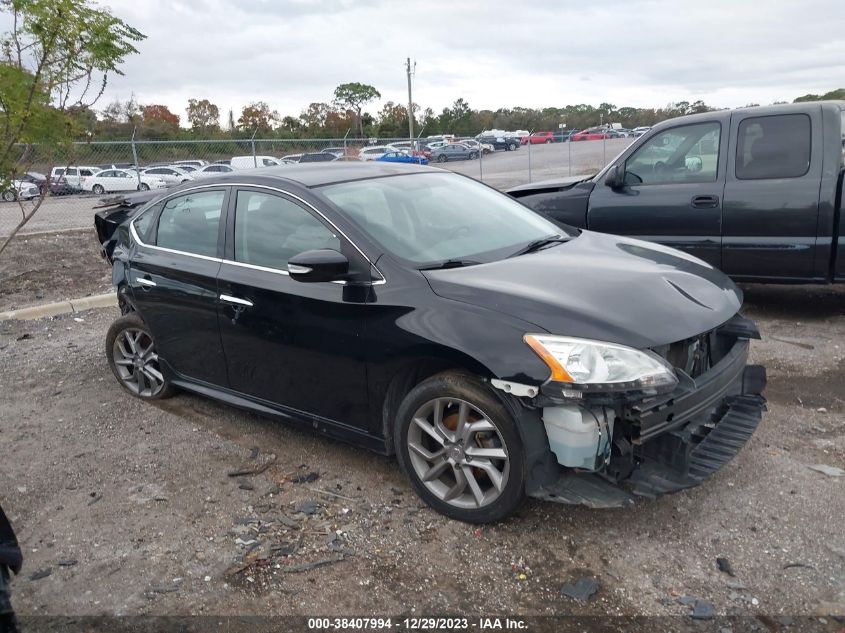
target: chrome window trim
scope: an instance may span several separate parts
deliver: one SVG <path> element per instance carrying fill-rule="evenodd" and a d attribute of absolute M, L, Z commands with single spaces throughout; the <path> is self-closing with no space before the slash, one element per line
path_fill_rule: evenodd
<path fill-rule="evenodd" d="M 341 229 L 316 207 L 302 198 L 286 190 L 271 186 L 240 182 L 223 184 L 219 183 L 198 185 L 175 192 L 173 196 L 152 201 L 148 205 L 162 203 L 167 204 L 168 200 L 199 189 L 223 187 L 250 187 L 274 191 L 290 197 L 298 201 L 315 212 L 336 231 L 345 238 L 381 277 L 373 281 L 368 285 L 382 285 L 386 283 L 386 279 L 384 275 L 357 245 Z M 134 218 L 130 223 L 130 232 L 134 240 L 142 247 L 223 263 L 290 276 L 287 271 L 254 265 L 227 259 L 206 256 L 147 244 L 141 240 L 136 231 L 134 225 L 138 218 Z M 337 281 L 332 283 L 346 284 L 346 281 Z"/>

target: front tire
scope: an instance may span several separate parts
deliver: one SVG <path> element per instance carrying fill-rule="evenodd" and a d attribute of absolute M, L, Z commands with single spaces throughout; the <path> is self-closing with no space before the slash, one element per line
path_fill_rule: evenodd
<path fill-rule="evenodd" d="M 106 338 L 105 352 L 111 369 L 123 388 L 133 395 L 146 400 L 166 399 L 175 393 L 175 389 L 163 376 L 153 337 L 148 327 L 136 313 L 129 313 L 116 320 L 109 329 Z"/>
<path fill-rule="evenodd" d="M 9 190 L 2 192 L 2 197 L 3 201 L 8 202 L 13 202 L 15 201 L 17 197 L 14 191 L 10 190 Z"/>
<path fill-rule="evenodd" d="M 446 156 L 441 154 L 441 155 L 438 156 L 437 161 L 439 163 L 444 163 L 447 161 L 447 157 Z"/>
<path fill-rule="evenodd" d="M 399 463 L 418 495 L 435 510 L 456 520 L 472 523 L 485 523 L 499 521 L 515 511 L 525 499 L 525 461 L 522 443 L 511 414 L 490 388 L 473 376 L 458 372 L 445 372 L 429 378 L 412 389 L 400 406 L 395 423 L 394 440 Z"/>
<path fill-rule="evenodd" d="M 139 190 L 142 191 L 146 191 L 150 189 L 149 185 L 145 183 L 140 183 L 138 187 Z"/>
<path fill-rule="evenodd" d="M 508 151 L 514 151 L 517 149 L 517 145 L 513 143 L 512 143 L 508 145 Z"/>
<path fill-rule="evenodd" d="M 98 194 L 96 195 L 101 195 L 105 193 L 105 190 L 103 186 L 99 184 L 95 184 L 92 189 L 93 193 Z"/>

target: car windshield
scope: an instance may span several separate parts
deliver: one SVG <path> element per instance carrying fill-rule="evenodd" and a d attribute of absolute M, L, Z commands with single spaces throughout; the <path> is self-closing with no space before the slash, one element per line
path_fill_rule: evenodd
<path fill-rule="evenodd" d="M 493 261 L 512 255 L 534 241 L 557 235 L 575 235 L 541 217 L 511 198 L 469 178 L 448 173 L 420 173 L 348 182 L 320 187 L 317 191 L 340 209 L 376 242 L 393 255 L 420 268 L 456 260 L 478 263 Z"/>

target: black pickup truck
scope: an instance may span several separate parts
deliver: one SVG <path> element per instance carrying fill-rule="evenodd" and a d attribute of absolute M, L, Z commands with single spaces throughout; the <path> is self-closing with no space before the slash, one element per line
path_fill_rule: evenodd
<path fill-rule="evenodd" d="M 829 101 L 717 111 L 677 118 L 659 124 L 636 140 L 597 175 L 534 183 L 513 188 L 508 193 L 554 221 L 591 230 L 637 237 L 684 250 L 710 263 L 738 281 L 784 283 L 818 283 L 845 282 L 845 223 L 843 219 L 843 174 L 845 170 L 845 101 Z"/>

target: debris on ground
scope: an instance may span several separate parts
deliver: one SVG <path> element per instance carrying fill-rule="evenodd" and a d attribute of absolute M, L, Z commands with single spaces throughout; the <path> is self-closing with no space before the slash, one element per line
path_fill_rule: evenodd
<path fill-rule="evenodd" d="M 75 566 L 79 562 L 75 559 L 64 559 L 59 561 L 58 560 L 57 565 L 61 567 L 68 567 Z"/>
<path fill-rule="evenodd" d="M 297 475 L 291 478 L 291 482 L 295 484 L 312 483 L 319 478 L 319 473 L 313 471 L 306 474 L 301 475 Z"/>
<path fill-rule="evenodd" d="M 281 567 L 280 570 L 284 573 L 302 573 L 307 571 L 339 562 L 345 559 L 348 554 L 338 554 L 332 557 L 311 562 L 287 567 Z"/>
<path fill-rule="evenodd" d="M 30 581 L 34 581 L 42 579 L 50 576 L 52 572 L 52 568 L 47 568 L 38 570 L 31 574 L 29 578 Z"/>
<path fill-rule="evenodd" d="M 719 570 L 733 577 L 736 575 L 732 567 L 730 562 L 727 558 L 723 557 L 718 557 L 716 560 Z"/>
<path fill-rule="evenodd" d="M 230 477 L 237 477 L 251 475 L 257 475 L 262 473 L 265 471 L 277 461 L 277 456 L 274 454 L 269 454 L 267 460 L 259 466 L 251 467 L 245 467 L 226 473 Z M 254 459 L 254 457 L 250 457 L 250 459 Z"/>
<path fill-rule="evenodd" d="M 307 500 L 300 503 L 295 506 L 296 511 L 302 513 L 306 515 L 313 515 L 317 510 L 319 505 L 317 501 L 313 500 Z"/>
<path fill-rule="evenodd" d="M 834 477 L 838 477 L 845 476 L 845 470 L 840 468 L 823 464 L 814 464 L 812 465 L 807 465 L 810 469 L 824 474 L 830 476 Z"/>
<path fill-rule="evenodd" d="M 583 576 L 576 581 L 577 582 L 564 584 L 560 589 L 560 593 L 581 602 L 587 602 L 591 596 L 597 592 L 600 587 L 600 583 L 596 579 L 589 576 Z"/>
<path fill-rule="evenodd" d="M 183 581 L 183 578 L 174 578 L 173 581 L 160 583 L 151 587 L 148 591 L 149 594 L 159 594 L 172 593 L 178 591 Z"/>
<path fill-rule="evenodd" d="M 710 619 L 714 617 L 715 613 L 715 604 L 701 600 L 697 600 L 693 606 L 692 619 Z"/>
<path fill-rule="evenodd" d="M 811 565 L 806 563 L 798 562 L 791 562 L 783 565 L 782 569 L 799 568 L 816 569 Z"/>

